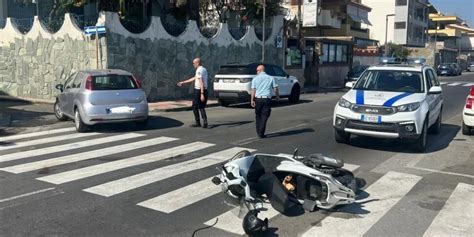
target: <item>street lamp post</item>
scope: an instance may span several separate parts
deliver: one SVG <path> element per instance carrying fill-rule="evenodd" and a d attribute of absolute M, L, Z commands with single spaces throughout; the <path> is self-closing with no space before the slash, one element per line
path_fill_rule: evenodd
<path fill-rule="evenodd" d="M 388 47 L 387 42 L 388 26 L 388 17 L 391 16 L 395 16 L 395 14 L 387 14 L 386 17 L 386 25 L 385 40 L 385 50 L 384 54 L 386 58 L 388 55 Z"/>

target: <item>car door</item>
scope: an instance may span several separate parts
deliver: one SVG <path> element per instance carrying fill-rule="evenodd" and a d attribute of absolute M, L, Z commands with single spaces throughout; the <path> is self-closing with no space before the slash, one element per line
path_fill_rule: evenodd
<path fill-rule="evenodd" d="M 433 118 L 438 115 L 437 114 L 435 111 L 436 110 L 435 105 L 436 107 L 435 100 L 435 96 L 434 94 L 430 94 L 429 91 L 434 85 L 433 84 L 432 85 L 433 81 L 430 71 L 429 73 L 429 69 L 425 68 L 424 73 L 425 82 L 426 86 L 426 99 L 429 106 L 429 118 L 428 126 L 429 126 L 434 122 Z"/>
<path fill-rule="evenodd" d="M 291 92 L 292 83 L 290 79 L 287 75 L 288 75 L 284 70 L 277 66 L 273 66 L 275 73 L 279 79 L 279 86 L 280 94 L 286 96 L 288 96 Z"/>
<path fill-rule="evenodd" d="M 433 122 L 437 119 L 439 114 L 441 111 L 442 107 L 442 103 L 443 99 L 442 94 L 433 94 L 430 96 L 433 96 L 433 110 L 432 114 L 434 119 Z M 427 69 L 428 72 L 430 83 L 433 86 L 440 86 L 440 84 L 436 77 L 436 73 L 431 69 Z"/>
<path fill-rule="evenodd" d="M 75 79 L 77 74 L 75 73 L 74 73 L 66 80 L 63 91 L 61 94 L 59 99 L 61 103 L 61 109 L 63 112 L 64 113 L 70 116 L 72 116 L 73 115 L 71 105 L 71 91 L 74 80 Z"/>
<path fill-rule="evenodd" d="M 84 78 L 84 74 L 82 73 L 78 73 L 74 79 L 72 85 L 70 92 L 70 97 L 69 99 L 71 104 L 70 108 L 72 109 L 71 112 L 74 113 L 73 108 L 74 110 L 75 101 L 80 100 L 79 95 L 80 97 L 80 92 L 82 84 L 82 82 Z"/>

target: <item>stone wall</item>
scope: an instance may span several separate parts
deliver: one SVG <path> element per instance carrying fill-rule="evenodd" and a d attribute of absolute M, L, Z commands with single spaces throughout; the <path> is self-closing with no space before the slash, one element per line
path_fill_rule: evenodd
<path fill-rule="evenodd" d="M 159 17 L 153 17 L 149 27 L 145 32 L 138 34 L 133 34 L 123 28 L 116 13 L 106 13 L 106 26 L 109 31 L 107 36 L 108 54 L 108 67 L 124 69 L 133 73 L 141 80 L 146 92 L 149 101 L 184 98 L 189 98 L 192 92 L 192 86 L 176 87 L 177 82 L 192 77 L 194 73 L 192 62 L 193 58 L 200 57 L 209 74 L 209 84 L 212 97 L 212 80 L 220 65 L 232 63 L 244 63 L 259 62 L 261 58 L 261 41 L 256 37 L 254 27 L 249 28 L 246 35 L 241 40 L 236 40 L 230 35 L 227 24 L 223 24 L 215 37 L 209 39 L 202 36 L 195 21 L 189 21 L 187 28 L 182 34 L 177 37 L 170 36 L 163 27 Z M 266 43 L 265 58 L 267 63 L 282 65 L 283 59 L 283 50 L 275 48 L 275 39 L 277 34 L 281 33 L 283 18 L 275 18 L 273 22 L 272 33 Z"/>
<path fill-rule="evenodd" d="M 58 92 L 55 88 L 55 84 L 62 83 L 74 72 L 81 69 L 92 68 L 96 68 L 96 58 L 95 41 L 90 41 L 85 37 L 80 29 L 76 27 L 67 13 L 62 27 L 57 33 L 52 34 L 45 30 L 36 17 L 32 29 L 26 34 L 21 34 L 17 29 L 13 21 L 9 18 L 5 27 L 0 30 L 0 94 L 6 94 L 27 99 L 36 99 L 49 101 L 53 101 Z M 105 54 L 105 45 L 102 46 L 103 54 Z M 105 39 L 101 39 L 102 44 L 105 44 Z M 107 61 L 100 62 L 105 65 Z"/>
<path fill-rule="evenodd" d="M 108 33 L 99 39 L 99 59 L 96 59 L 96 44 L 94 40 L 84 34 L 82 30 L 77 27 L 70 15 L 66 13 L 64 22 L 60 30 L 53 34 L 47 31 L 36 17 L 30 31 L 25 34 L 20 33 L 13 20 L 8 18 L 5 27 L 0 29 L 0 94 L 6 94 L 27 99 L 39 99 L 53 101 L 58 92 L 54 87 L 57 83 L 63 83 L 73 72 L 84 69 L 105 68 L 117 68 L 124 69 L 133 73 L 143 82 L 149 101 L 184 98 L 189 98 L 192 91 L 192 85 L 181 88 L 176 86 L 177 82 L 193 76 L 194 70 L 191 63 L 193 58 L 200 57 L 204 65 L 208 69 L 212 96 L 212 80 L 220 65 L 231 63 L 244 63 L 259 62 L 261 58 L 261 41 L 257 38 L 254 27 L 249 28 L 246 35 L 241 40 L 236 40 L 230 35 L 227 24 L 223 24 L 214 38 L 206 38 L 201 34 L 195 21 L 190 21 L 186 29 L 179 37 L 170 36 L 163 27 L 159 17 L 153 17 L 147 30 L 139 34 L 134 34 L 126 30 L 122 25 L 117 14 L 108 12 L 101 14 L 97 24 L 105 24 Z M 265 58 L 267 63 L 283 65 L 283 49 L 275 47 L 275 40 L 278 34 L 282 34 L 283 22 L 283 17 L 278 17 L 273 20 L 272 32 L 266 43 Z"/>

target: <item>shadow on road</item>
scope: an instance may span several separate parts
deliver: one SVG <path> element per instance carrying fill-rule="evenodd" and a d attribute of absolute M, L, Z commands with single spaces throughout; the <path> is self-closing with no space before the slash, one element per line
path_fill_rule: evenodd
<path fill-rule="evenodd" d="M 414 141 L 407 140 L 405 141 L 401 140 L 385 139 L 369 137 L 357 136 L 353 136 L 349 144 L 356 147 L 375 150 L 402 153 L 414 153 L 413 145 Z M 424 153 L 428 153 L 435 152 L 442 150 L 448 147 L 453 140 L 460 129 L 460 126 L 456 125 L 448 124 L 442 124 L 441 130 L 439 134 L 428 134 L 427 147 Z"/>
<path fill-rule="evenodd" d="M 228 127 L 235 127 L 243 125 L 250 123 L 252 123 L 255 121 L 236 121 L 232 122 L 228 122 L 216 123 L 210 124 L 209 123 L 208 128 L 211 129 L 223 126 Z"/>
<path fill-rule="evenodd" d="M 287 131 L 272 133 L 265 135 L 268 137 L 266 138 L 278 137 L 289 136 L 294 135 L 311 132 L 314 132 L 314 129 L 310 128 L 303 128 L 305 129 L 300 129 Z"/>
<path fill-rule="evenodd" d="M 297 103 L 293 104 L 290 104 L 287 99 L 281 99 L 278 101 L 273 100 L 272 104 L 272 108 L 286 107 L 298 104 L 302 104 L 309 103 L 313 102 L 313 100 L 301 100 Z M 242 103 L 230 105 L 229 107 L 236 108 L 249 109 L 253 109 L 250 104 L 249 102 L 247 103 Z"/>
<path fill-rule="evenodd" d="M 134 122 L 119 123 L 113 124 L 115 123 L 109 124 L 99 124 L 92 126 L 90 131 L 95 132 L 117 133 L 133 131 L 136 132 L 150 130 L 155 130 L 164 129 L 183 126 L 182 122 L 177 120 L 165 117 L 159 116 L 151 116 L 150 114 L 147 128 L 143 129 L 138 128 Z"/>

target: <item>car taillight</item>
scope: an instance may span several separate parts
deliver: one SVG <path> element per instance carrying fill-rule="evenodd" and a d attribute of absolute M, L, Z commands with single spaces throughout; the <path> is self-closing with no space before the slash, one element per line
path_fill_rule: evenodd
<path fill-rule="evenodd" d="M 470 96 L 474 96 L 474 86 L 472 86 L 470 90 Z"/>
<path fill-rule="evenodd" d="M 137 88 L 141 88 L 142 86 L 140 81 L 134 76 L 132 76 L 135 81 L 137 85 Z"/>
<path fill-rule="evenodd" d="M 88 76 L 86 80 L 85 87 L 86 90 L 93 90 L 92 85 L 92 76 Z"/>
<path fill-rule="evenodd" d="M 465 108 L 470 109 L 472 109 L 473 104 L 474 100 L 474 97 L 469 96 L 466 101 L 466 105 Z"/>

